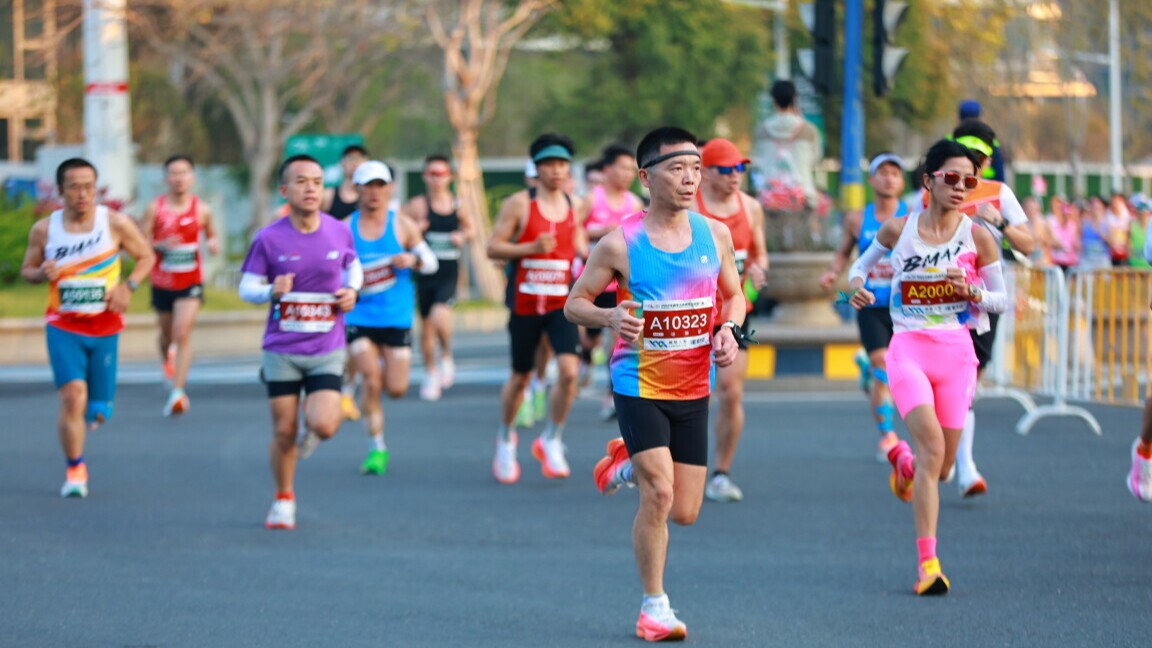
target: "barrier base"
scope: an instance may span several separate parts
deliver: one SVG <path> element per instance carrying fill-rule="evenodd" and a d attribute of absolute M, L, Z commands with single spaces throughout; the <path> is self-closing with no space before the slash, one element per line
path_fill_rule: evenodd
<path fill-rule="evenodd" d="M 1016 432 L 1021 435 L 1027 435 L 1035 424 L 1042 418 L 1060 416 L 1070 416 L 1079 418 L 1085 421 L 1096 436 L 1102 436 L 1101 426 L 1092 414 L 1084 408 L 1077 406 L 1070 406 L 1065 403 L 1058 402 L 1053 404 L 1039 406 L 1022 417 L 1016 426 Z"/>
<path fill-rule="evenodd" d="M 1004 398 L 1016 401 L 1024 409 L 1026 413 L 1030 413 L 1036 410 L 1037 406 L 1033 398 L 1027 393 L 1021 390 L 1009 387 L 1001 386 L 993 386 L 985 388 L 983 387 L 978 388 L 975 398 L 976 401 L 987 399 Z"/>

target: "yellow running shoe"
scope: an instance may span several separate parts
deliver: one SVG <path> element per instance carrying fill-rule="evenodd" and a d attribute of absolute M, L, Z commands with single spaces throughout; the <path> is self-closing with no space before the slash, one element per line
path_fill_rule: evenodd
<path fill-rule="evenodd" d="M 356 403 L 352 394 L 342 393 L 341 404 L 341 409 L 343 417 L 347 420 L 354 421 L 358 421 L 361 417 L 361 412 Z"/>
<path fill-rule="evenodd" d="M 914 588 L 916 594 L 921 596 L 942 595 L 946 594 L 950 588 L 950 582 L 942 572 L 938 558 L 934 557 L 921 563 L 919 567 L 919 579 Z"/>

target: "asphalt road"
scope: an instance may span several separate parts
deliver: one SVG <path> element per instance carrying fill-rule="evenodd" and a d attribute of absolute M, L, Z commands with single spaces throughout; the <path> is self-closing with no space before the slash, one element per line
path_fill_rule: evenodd
<path fill-rule="evenodd" d="M 465 381 L 434 406 L 411 397 L 386 404 L 391 465 L 385 477 L 363 477 L 356 472 L 368 446 L 360 424 L 349 423 L 300 467 L 298 529 L 270 532 L 261 527 L 273 490 L 266 460 L 270 421 L 248 360 L 198 365 L 190 414 L 172 421 L 159 415 L 165 394 L 153 367 L 127 365 L 114 420 L 89 438 L 90 498 L 63 501 L 57 496 L 64 468 L 53 430 L 55 393 L 32 368 L 0 370 L 0 646 L 134 647 L 307 646 L 630 646 L 641 594 L 629 544 L 636 492 L 603 499 L 589 476 L 615 426 L 597 420 L 598 399 L 589 394 L 578 401 L 566 435 L 574 477 L 556 482 L 542 477 L 527 448 L 535 432 L 521 433 L 521 483 L 502 487 L 490 475 L 502 361 L 479 348 L 462 361 Z M 746 493 L 742 504 L 706 504 L 695 527 L 673 528 L 666 587 L 695 644 L 713 646 L 1147 646 L 1152 593 L 1152 507 L 1134 501 L 1123 484 L 1140 412 L 1133 409 L 1093 408 L 1106 432 L 1097 438 L 1075 419 L 1047 419 L 1027 438 L 1010 431 L 1021 411 L 1010 401 L 983 401 L 978 407 L 977 458 L 991 488 L 986 497 L 961 502 L 953 485 L 943 485 L 939 552 L 955 589 L 943 599 L 920 599 L 912 594 L 916 557 L 910 508 L 888 492 L 886 468 L 873 460 L 874 442 L 863 398 L 850 392 L 785 393 L 761 383 L 748 398 L 748 428 L 733 474 Z"/>

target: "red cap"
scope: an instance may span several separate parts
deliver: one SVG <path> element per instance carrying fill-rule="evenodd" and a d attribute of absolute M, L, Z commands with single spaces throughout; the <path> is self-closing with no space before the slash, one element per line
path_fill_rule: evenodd
<path fill-rule="evenodd" d="M 702 163 L 704 167 L 717 166 L 731 167 L 742 163 L 746 164 L 750 163 L 750 159 L 742 155 L 736 145 L 727 139 L 715 138 L 708 141 L 705 146 L 701 149 Z"/>

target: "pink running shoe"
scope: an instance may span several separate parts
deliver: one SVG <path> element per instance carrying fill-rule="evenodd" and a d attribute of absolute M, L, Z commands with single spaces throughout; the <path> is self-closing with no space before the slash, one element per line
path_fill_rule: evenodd
<path fill-rule="evenodd" d="M 660 605 L 650 605 L 641 611 L 636 626 L 636 632 L 637 636 L 649 642 L 672 641 L 679 641 L 687 638 L 687 629 L 685 624 L 676 617 L 674 612 L 666 602 Z"/>

